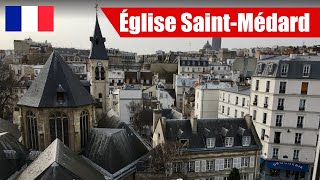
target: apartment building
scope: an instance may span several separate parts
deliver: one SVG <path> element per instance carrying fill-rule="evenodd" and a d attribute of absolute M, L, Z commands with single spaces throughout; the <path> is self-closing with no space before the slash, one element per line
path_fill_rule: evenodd
<path fill-rule="evenodd" d="M 253 180 L 259 177 L 259 161 L 261 146 L 259 138 L 252 123 L 250 115 L 243 118 L 215 119 L 200 119 L 194 118 L 189 120 L 160 118 L 158 121 L 153 122 L 157 124 L 154 126 L 153 143 L 154 147 L 160 144 L 171 143 L 179 143 L 183 144 L 180 155 L 177 155 L 168 167 L 167 175 L 170 179 L 183 177 L 185 179 L 207 179 L 222 180 L 227 179 L 233 167 L 239 169 L 241 179 L 249 180 Z M 155 173 L 138 172 L 138 174 L 142 173 L 146 177 L 156 177 Z"/>
<path fill-rule="evenodd" d="M 219 93 L 219 103 L 218 118 L 241 118 L 248 114 L 249 114 L 250 98 L 250 94 L 251 90 L 250 87 L 240 87 L 236 86 L 233 88 L 225 89 L 221 89 Z"/>
<path fill-rule="evenodd" d="M 216 81 L 218 82 L 209 82 L 202 85 L 198 85 L 195 89 L 195 99 L 194 116 L 198 118 L 218 118 L 219 95 L 219 93 L 220 89 L 224 89 L 231 88 L 231 85 L 228 83 L 220 82 Z"/>
<path fill-rule="evenodd" d="M 297 179 L 309 179 L 313 170 L 313 164 L 315 160 L 315 155 L 318 135 L 320 112 L 319 108 L 320 96 L 320 75 L 319 71 L 320 63 L 320 56 L 300 56 L 292 55 L 290 56 L 280 56 L 271 58 L 267 60 L 258 61 L 256 71 L 252 78 L 250 113 L 263 146 L 261 160 L 261 174 L 263 179 L 276 179 L 280 178 L 284 179 L 288 178 Z"/>
<path fill-rule="evenodd" d="M 208 58 L 204 57 L 181 57 L 179 58 L 178 67 L 178 75 L 187 76 L 187 77 L 196 78 L 200 75 L 207 74 L 211 73 L 210 72 L 210 68 Z"/>

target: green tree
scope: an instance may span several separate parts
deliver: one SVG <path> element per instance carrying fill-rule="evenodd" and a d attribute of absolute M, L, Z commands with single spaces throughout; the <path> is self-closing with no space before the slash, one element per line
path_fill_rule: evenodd
<path fill-rule="evenodd" d="M 227 179 L 232 180 L 240 180 L 240 174 L 238 169 L 237 168 L 233 168 L 229 175 L 229 178 Z"/>

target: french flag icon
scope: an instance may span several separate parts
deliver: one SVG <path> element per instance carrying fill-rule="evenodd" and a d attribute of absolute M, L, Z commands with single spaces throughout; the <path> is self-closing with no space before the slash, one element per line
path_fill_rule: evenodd
<path fill-rule="evenodd" d="M 11 32 L 53 32 L 54 30 L 54 6 L 6 6 L 5 9 L 5 21 L 6 31 Z"/>

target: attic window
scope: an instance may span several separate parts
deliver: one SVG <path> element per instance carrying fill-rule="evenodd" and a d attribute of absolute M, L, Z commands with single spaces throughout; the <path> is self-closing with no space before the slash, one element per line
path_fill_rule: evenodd
<path fill-rule="evenodd" d="M 249 136 L 243 136 L 242 139 L 242 146 L 250 146 L 251 142 L 251 137 Z"/>
<path fill-rule="evenodd" d="M 272 73 L 273 69 L 273 63 L 270 63 L 268 66 L 268 70 L 269 74 Z"/>
<path fill-rule="evenodd" d="M 309 77 L 310 73 L 310 70 L 311 66 L 309 65 L 304 65 L 303 68 L 303 77 Z"/>
<path fill-rule="evenodd" d="M 215 147 L 215 138 L 207 138 L 206 141 L 207 148 L 211 148 Z"/>
<path fill-rule="evenodd" d="M 258 73 L 261 73 L 262 71 L 262 63 L 259 63 L 258 66 Z"/>
<path fill-rule="evenodd" d="M 225 147 L 232 147 L 234 142 L 234 138 L 232 137 L 226 137 L 225 140 Z"/>
<path fill-rule="evenodd" d="M 287 76 L 288 70 L 289 65 L 287 64 L 282 64 L 281 67 L 281 76 Z"/>
<path fill-rule="evenodd" d="M 59 102 L 63 102 L 64 100 L 64 93 L 62 92 L 57 92 L 57 101 Z"/>

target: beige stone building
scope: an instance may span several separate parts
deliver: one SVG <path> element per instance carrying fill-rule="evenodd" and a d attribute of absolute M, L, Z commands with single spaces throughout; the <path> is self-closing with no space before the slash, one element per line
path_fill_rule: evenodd
<path fill-rule="evenodd" d="M 75 152 L 81 152 L 81 149 L 84 148 L 87 142 L 89 134 L 95 123 L 95 101 L 74 74 L 71 69 L 57 52 L 55 50 L 49 58 L 38 76 L 31 85 L 25 94 L 18 103 L 20 110 L 20 116 L 17 122 L 21 131 L 23 144 L 29 149 L 42 151 L 46 148 L 57 138 L 61 140 L 66 145 Z"/>

